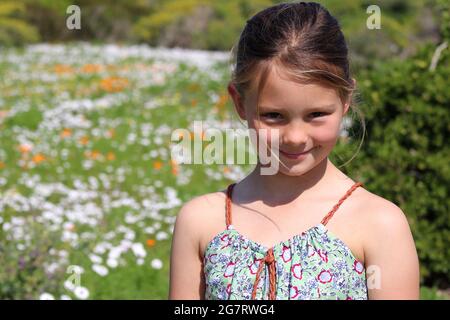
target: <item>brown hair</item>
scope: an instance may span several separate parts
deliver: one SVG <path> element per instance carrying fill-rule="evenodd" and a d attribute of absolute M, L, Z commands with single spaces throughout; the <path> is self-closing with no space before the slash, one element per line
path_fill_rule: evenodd
<path fill-rule="evenodd" d="M 269 7 L 259 12 L 248 20 L 240 36 L 237 48 L 232 48 L 232 58 L 234 63 L 231 80 L 244 102 L 246 91 L 252 86 L 252 82 L 260 75 L 259 82 L 257 86 L 257 109 L 261 91 L 264 87 L 270 69 L 275 66 L 280 68 L 288 75 L 289 79 L 303 84 L 318 83 L 335 89 L 343 103 L 349 100 L 350 95 L 354 99 L 353 94 L 355 87 L 350 75 L 348 53 L 346 42 L 338 21 L 320 4 L 312 2 L 292 2 L 290 3 L 283 3 Z M 365 130 L 364 120 L 361 112 L 350 103 L 351 110 L 358 112 L 362 126 Z"/>

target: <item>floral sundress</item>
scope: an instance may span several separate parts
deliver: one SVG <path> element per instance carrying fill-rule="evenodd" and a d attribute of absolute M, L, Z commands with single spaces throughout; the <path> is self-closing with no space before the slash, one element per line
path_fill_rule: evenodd
<path fill-rule="evenodd" d="M 265 246 L 245 237 L 234 228 L 231 222 L 231 195 L 235 183 L 228 185 L 226 203 L 226 229 L 218 234 L 208 243 L 204 255 L 203 267 L 205 280 L 205 299 L 224 300 L 247 300 L 252 299 L 271 300 L 343 299 L 368 300 L 365 267 L 354 255 L 346 244 L 328 230 L 326 224 L 342 203 L 361 183 L 357 181 L 346 193 L 320 223 L 297 235 L 288 240 L 280 242 L 271 248 Z"/>

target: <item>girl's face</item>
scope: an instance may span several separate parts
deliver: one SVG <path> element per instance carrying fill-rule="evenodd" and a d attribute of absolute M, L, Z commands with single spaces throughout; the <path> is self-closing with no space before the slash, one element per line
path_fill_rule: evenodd
<path fill-rule="evenodd" d="M 268 76 L 266 84 L 260 96 L 258 110 L 256 106 L 256 90 L 250 89 L 246 96 L 245 103 L 243 103 L 233 85 L 229 86 L 229 92 L 233 99 L 235 106 L 240 118 L 247 121 L 248 127 L 256 130 L 265 129 L 269 132 L 267 136 L 267 146 L 271 145 L 270 136 L 270 130 L 278 129 L 279 143 L 279 171 L 290 176 L 302 175 L 313 168 L 327 157 L 335 145 L 339 136 L 341 121 L 349 107 L 349 103 L 343 104 L 335 90 L 318 84 L 310 84 L 304 85 L 289 80 L 273 67 Z M 297 154 L 307 152 L 301 156 Z M 258 134 L 258 146 L 260 138 Z"/>

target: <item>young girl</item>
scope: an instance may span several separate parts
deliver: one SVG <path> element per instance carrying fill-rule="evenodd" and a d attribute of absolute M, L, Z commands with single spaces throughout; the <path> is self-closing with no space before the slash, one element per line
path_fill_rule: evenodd
<path fill-rule="evenodd" d="M 247 121 L 248 127 L 257 131 L 261 129 L 279 130 L 279 170 L 273 175 L 261 174 L 261 160 L 248 176 L 224 190 L 196 197 L 183 206 L 176 220 L 172 244 L 169 299 L 419 299 L 419 263 L 414 242 L 405 214 L 396 205 L 366 190 L 360 182 L 353 181 L 332 164 L 328 157 L 338 139 L 342 120 L 351 105 L 351 99 L 356 83 L 350 76 L 347 46 L 337 21 L 318 3 L 282 3 L 261 11 L 248 21 L 241 35 L 237 50 L 236 65 L 228 90 L 240 118 Z"/>

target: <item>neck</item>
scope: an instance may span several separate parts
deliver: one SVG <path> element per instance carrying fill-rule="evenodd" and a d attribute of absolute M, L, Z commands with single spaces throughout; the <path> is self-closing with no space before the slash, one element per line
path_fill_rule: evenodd
<path fill-rule="evenodd" d="M 274 175 L 260 175 L 260 164 L 258 163 L 250 174 L 242 181 L 243 189 L 249 190 L 249 197 L 255 199 L 263 199 L 269 203 L 277 203 L 281 204 L 293 201 L 303 194 L 305 196 L 314 195 L 315 191 L 320 190 L 327 190 L 326 186 L 332 185 L 333 180 L 340 176 L 345 176 L 326 158 L 309 171 L 299 176 L 289 176 L 279 172 Z M 246 186 L 252 186 L 250 189 Z"/>

